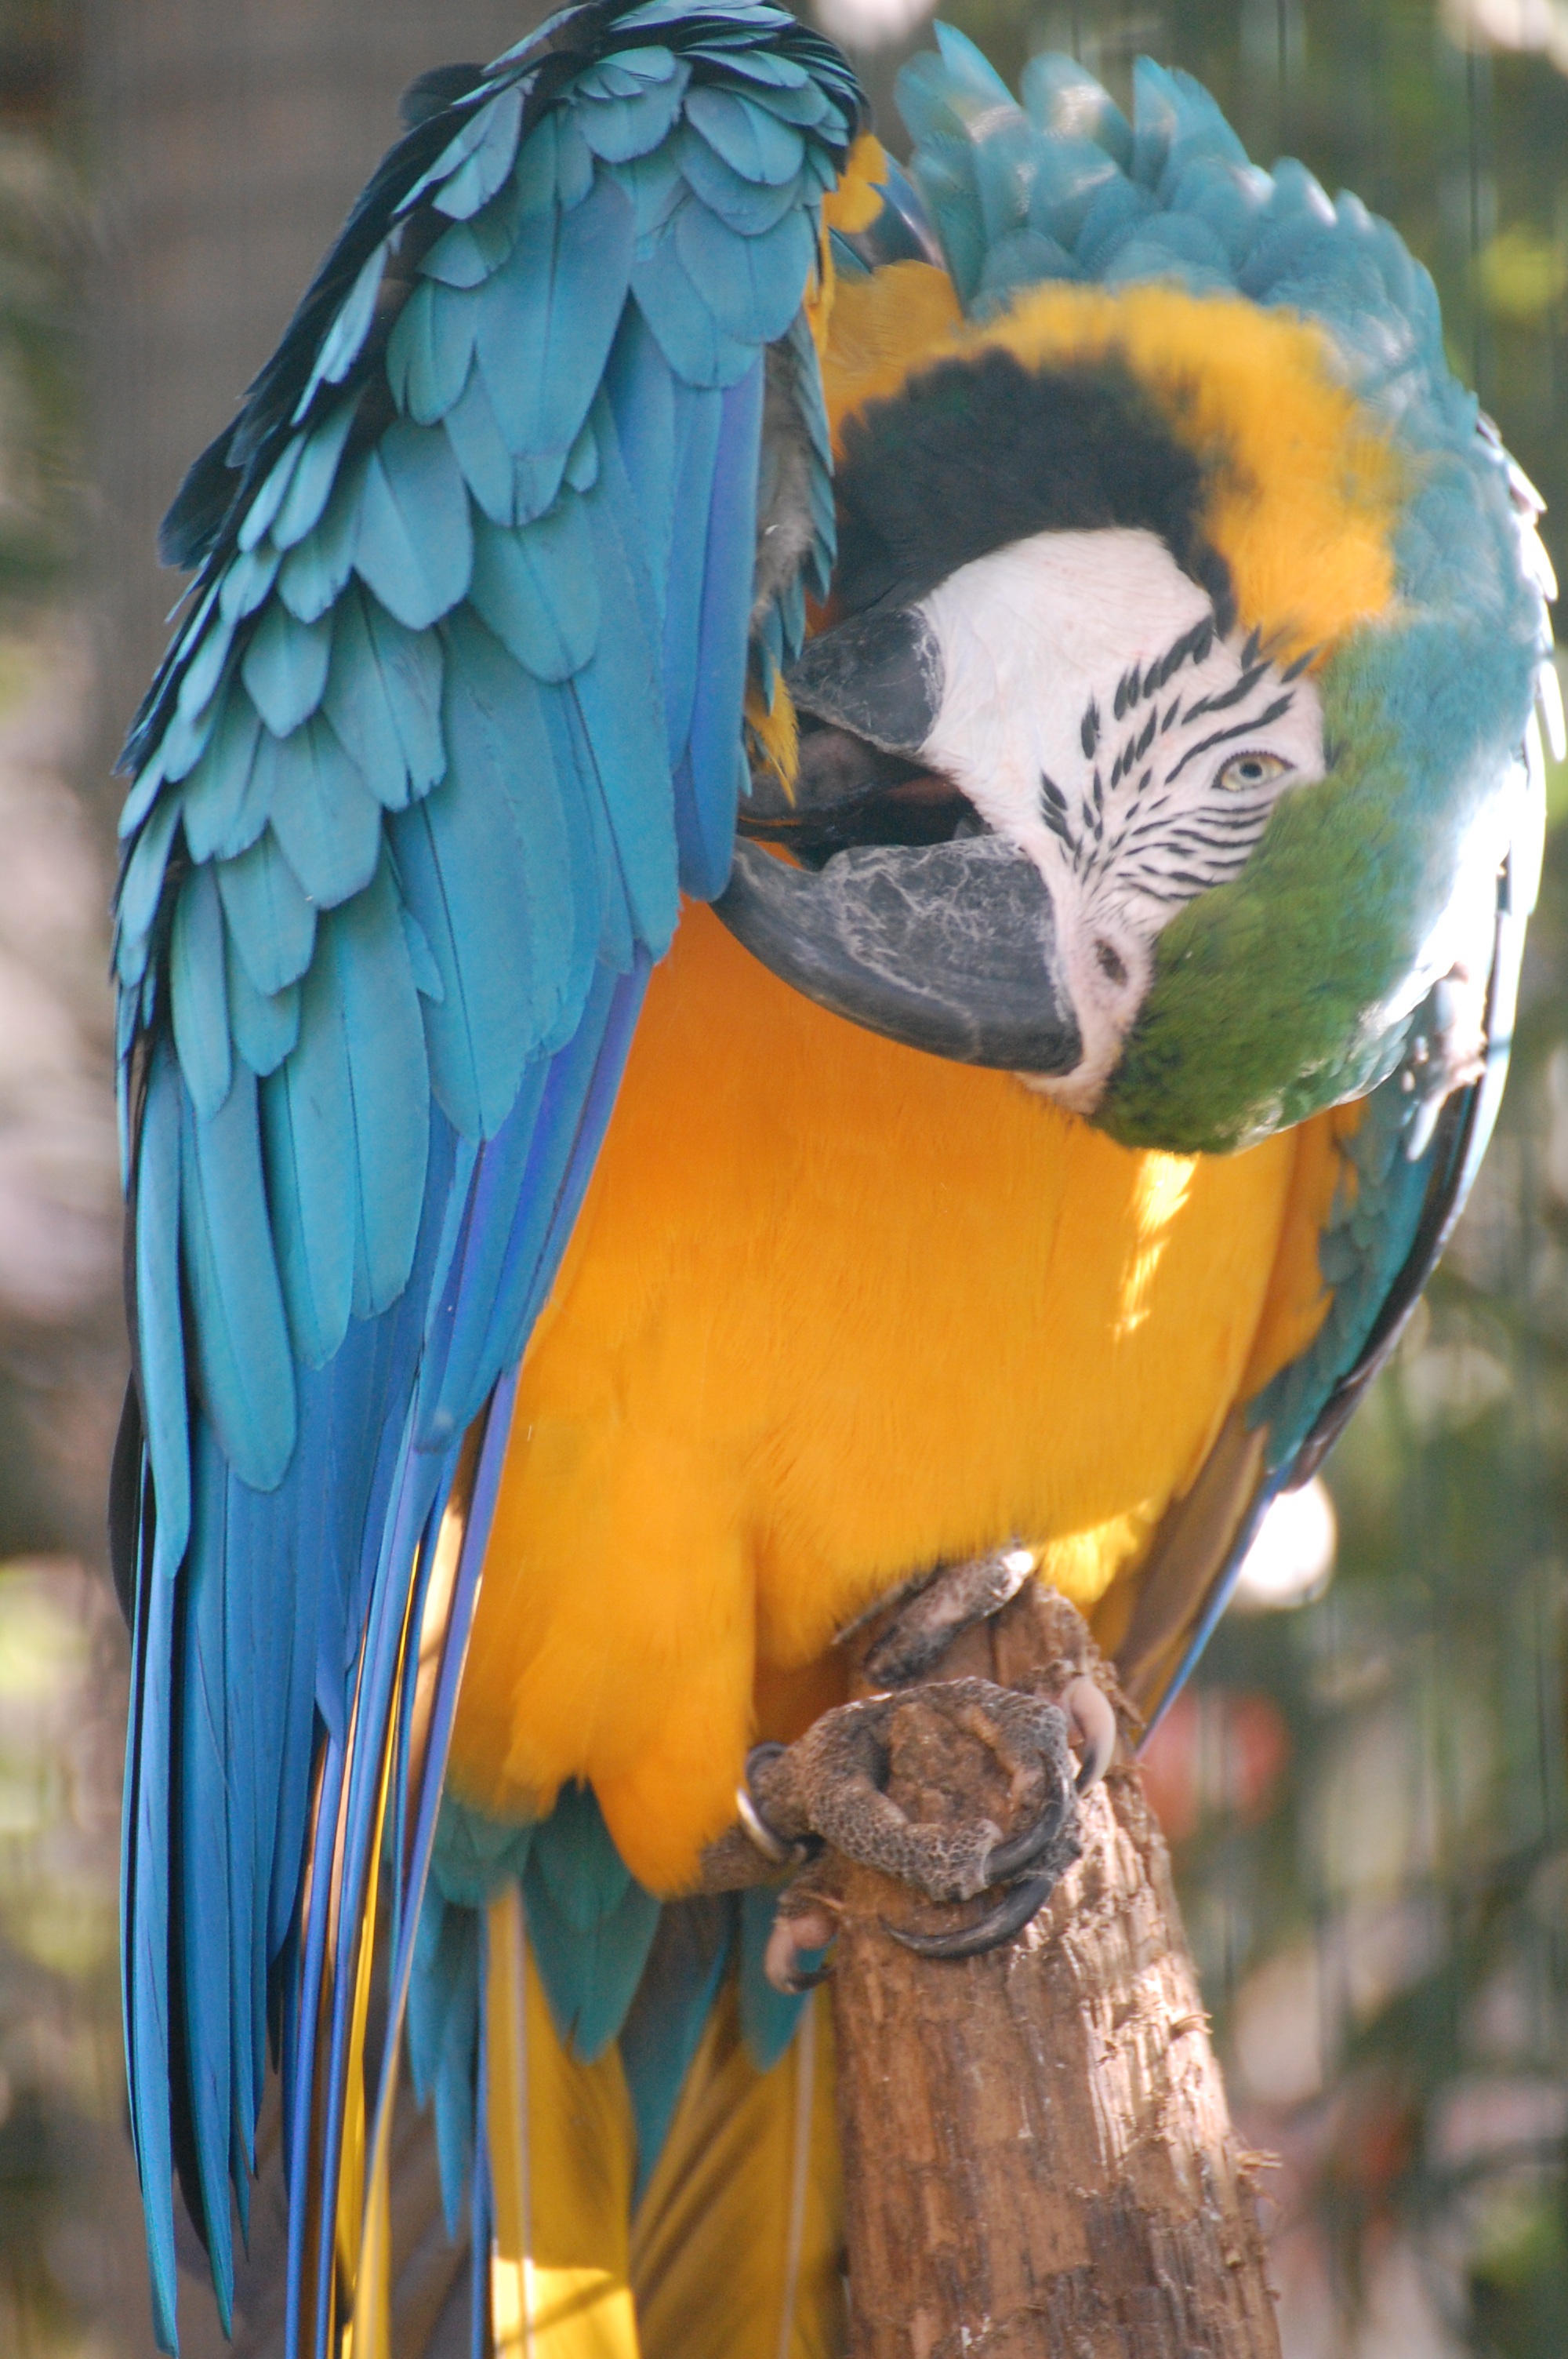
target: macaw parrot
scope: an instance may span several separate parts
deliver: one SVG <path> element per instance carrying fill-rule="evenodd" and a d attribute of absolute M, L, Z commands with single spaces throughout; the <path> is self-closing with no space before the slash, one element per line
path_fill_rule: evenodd
<path fill-rule="evenodd" d="M 845 1696 L 836 1633 L 906 1589 L 927 1619 L 888 1679 L 930 1669 L 944 1631 L 1036 1574 L 1079 1604 L 1146 1717 L 1185 1675 L 1271 1498 L 1315 1467 L 1417 1297 L 1477 1165 L 1499 1093 L 1541 836 L 1547 573 L 1531 493 L 1445 362 L 1433 289 L 1392 229 L 1292 162 L 1258 169 L 1197 83 L 1142 61 L 1132 121 L 1069 59 L 1035 58 L 1018 100 L 955 32 L 902 76 L 912 174 L 882 155 L 845 60 L 769 0 L 589 0 L 495 60 L 430 74 L 277 349 L 172 506 L 163 552 L 196 579 L 129 742 L 115 945 L 135 1372 L 115 1461 L 112 1521 L 135 1673 L 124 1809 L 123 1998 L 157 2332 L 175 2347 L 177 2180 L 228 2318 L 270 2051 L 283 2080 L 291 2354 L 388 2353 L 389 2140 L 403 2059 L 434 2113 L 448 2204 L 472 2234 L 476 2347 L 565 2358 L 830 2353 L 841 2331 L 829 2038 L 773 1929 L 776 1874 L 804 1827 L 859 1840 L 811 1744 Z M 965 1890 L 1032 1896 L 1019 1843 L 979 1849 Z M 758 1862 L 740 1890 L 708 1872 L 728 1844 Z"/>

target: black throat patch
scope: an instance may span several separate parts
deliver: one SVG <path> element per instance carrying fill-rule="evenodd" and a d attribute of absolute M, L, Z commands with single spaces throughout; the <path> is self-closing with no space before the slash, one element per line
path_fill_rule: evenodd
<path fill-rule="evenodd" d="M 838 477 L 838 556 L 833 589 L 846 614 L 888 599 L 908 603 L 965 564 L 1038 532 L 1142 527 L 1162 538 L 1181 569 L 1209 592 L 1221 633 L 1231 628 L 1233 607 L 1227 569 L 1200 530 L 1204 479 L 1197 459 L 1179 444 L 1126 364 L 1111 355 L 1083 365 L 1035 370 L 994 346 L 914 375 L 892 397 L 870 405 L 847 425 Z"/>

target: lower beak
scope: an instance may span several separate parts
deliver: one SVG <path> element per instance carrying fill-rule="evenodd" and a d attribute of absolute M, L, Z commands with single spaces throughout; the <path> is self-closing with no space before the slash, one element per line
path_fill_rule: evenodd
<path fill-rule="evenodd" d="M 839 852 L 816 873 L 789 867 L 751 842 L 738 841 L 730 883 L 715 909 L 736 938 L 781 979 L 831 1011 L 905 1045 L 957 1061 L 1035 1074 L 1060 1075 L 1075 1070 L 1084 1052 L 1069 995 L 1060 978 L 1054 910 L 1047 886 L 1032 860 L 999 836 L 975 835 L 927 845 L 872 844 Z"/>

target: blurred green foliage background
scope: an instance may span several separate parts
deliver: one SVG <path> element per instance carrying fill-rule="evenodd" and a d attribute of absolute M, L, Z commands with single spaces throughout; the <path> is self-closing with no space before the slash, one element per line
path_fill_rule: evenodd
<path fill-rule="evenodd" d="M 122 1373 L 102 973 L 112 817 L 111 748 L 157 648 L 172 589 L 150 559 L 157 514 L 275 337 L 318 252 L 393 128 L 396 91 L 425 64 L 498 51 L 538 12 L 497 0 L 0 0 L 0 2351 L 30 2359 L 138 2359 L 149 2347 L 120 2072 L 113 1927 L 124 1645 L 100 1567 L 97 1506 Z M 1558 2359 L 1568 2347 L 1568 826 L 1553 834 L 1499 1137 L 1442 1274 L 1329 1471 L 1340 1532 L 1333 1579 L 1296 1610 L 1232 1614 L 1150 1760 L 1244 2136 L 1264 2154 L 1287 2359 Z M 1548 499 L 1547 545 L 1568 564 L 1568 0 L 955 0 L 947 12 L 1011 77 L 1035 49 L 1071 49 L 1125 97 L 1131 57 L 1144 49 L 1204 79 L 1261 160 L 1288 151 L 1393 220 L 1438 281 L 1453 353 Z M 852 47 L 894 146 L 891 82 L 900 58 L 927 37 L 918 0 L 818 0 L 823 24 Z M 218 2347 L 193 2301 L 187 2351 Z M 1552 817 L 1568 819 L 1568 771 L 1557 772 Z"/>

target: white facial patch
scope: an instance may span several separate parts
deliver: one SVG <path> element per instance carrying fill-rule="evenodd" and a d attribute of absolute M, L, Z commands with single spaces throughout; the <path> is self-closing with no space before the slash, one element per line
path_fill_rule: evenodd
<path fill-rule="evenodd" d="M 1120 529 L 1037 534 L 959 569 L 919 603 L 941 648 L 943 698 L 920 756 L 960 788 L 990 830 L 1026 851 L 1051 888 L 1057 923 L 1062 979 L 1070 989 L 1086 1053 L 1072 1074 L 1033 1084 L 1083 1113 L 1096 1104 L 1151 981 L 1154 941 L 1165 924 L 1195 895 L 1240 873 L 1281 792 L 1324 776 L 1322 703 L 1310 678 L 1270 662 L 1255 640 L 1219 636 L 1210 599 L 1152 532 Z"/>

